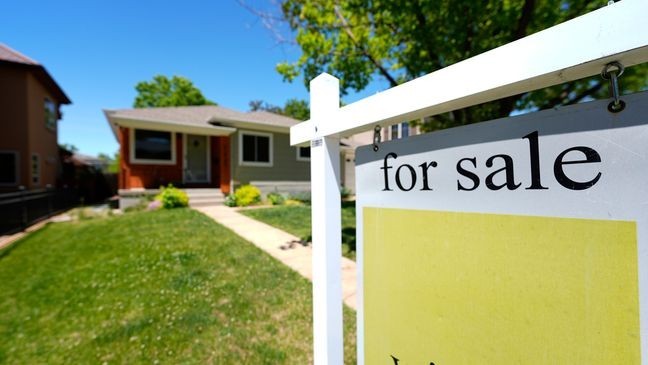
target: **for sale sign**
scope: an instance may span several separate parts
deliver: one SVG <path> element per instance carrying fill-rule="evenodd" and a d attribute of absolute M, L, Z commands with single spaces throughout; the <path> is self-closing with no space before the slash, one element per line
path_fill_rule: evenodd
<path fill-rule="evenodd" d="M 625 97 L 626 109 L 616 115 L 607 111 L 606 100 L 456 128 L 381 144 L 377 152 L 367 145 L 357 151 L 358 263 L 361 269 L 358 331 L 361 363 L 410 365 L 451 364 L 635 364 L 648 363 L 648 103 L 648 92 Z"/>

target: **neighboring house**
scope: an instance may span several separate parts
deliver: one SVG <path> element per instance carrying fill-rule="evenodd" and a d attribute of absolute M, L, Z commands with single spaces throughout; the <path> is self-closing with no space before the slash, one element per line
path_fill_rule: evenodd
<path fill-rule="evenodd" d="M 57 136 L 57 124 L 61 116 L 60 105 L 72 103 L 64 92 L 41 64 L 0 43 L 0 115 L 0 190 L 5 191 L 18 190 L 21 186 L 27 189 L 35 189 L 55 186 L 60 175 L 60 167 Z"/>
<path fill-rule="evenodd" d="M 120 144 L 120 167 L 118 184 L 120 189 L 154 189 L 171 183 L 177 186 L 219 188 L 224 193 L 228 193 L 238 186 L 252 183 L 266 193 L 270 191 L 293 192 L 310 190 L 310 149 L 306 147 L 291 147 L 289 141 L 289 128 L 300 122 L 291 118 L 264 111 L 250 112 L 240 112 L 218 106 L 188 106 L 176 107 L 109 110 L 104 111 L 115 136 Z"/>
<path fill-rule="evenodd" d="M 79 163 L 92 168 L 99 172 L 104 173 L 108 173 L 109 163 L 107 160 L 98 158 L 98 157 L 82 154 L 74 152 L 72 158 Z"/>

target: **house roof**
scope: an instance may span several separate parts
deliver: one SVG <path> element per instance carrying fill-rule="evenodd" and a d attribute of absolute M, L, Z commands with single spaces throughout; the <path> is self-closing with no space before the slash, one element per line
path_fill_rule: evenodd
<path fill-rule="evenodd" d="M 38 80 L 52 93 L 59 103 L 64 104 L 71 104 L 71 101 L 52 77 L 47 71 L 43 65 L 0 42 L 0 64 L 10 64 L 30 69 Z"/>
<path fill-rule="evenodd" d="M 28 57 L 17 51 L 10 48 L 4 44 L 0 43 L 0 60 L 9 62 L 26 64 L 31 65 L 40 65 L 38 62 Z"/>
<path fill-rule="evenodd" d="M 190 130 L 216 135 L 224 135 L 231 134 L 237 128 L 247 128 L 280 132 L 288 132 L 290 127 L 300 122 L 292 118 L 265 111 L 242 112 L 219 106 L 206 105 L 202 106 L 167 107 L 109 110 L 103 110 L 110 123 L 114 133 L 117 137 L 117 126 L 121 125 L 126 126 L 142 127 L 149 126 L 153 129 L 159 129 L 184 131 L 190 134 Z"/>

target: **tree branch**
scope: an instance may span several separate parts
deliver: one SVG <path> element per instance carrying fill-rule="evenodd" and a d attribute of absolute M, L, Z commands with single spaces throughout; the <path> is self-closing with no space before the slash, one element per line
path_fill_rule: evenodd
<path fill-rule="evenodd" d="M 345 19 L 338 6 L 335 6 L 334 9 L 336 15 L 341 22 L 342 22 L 344 31 L 351 40 L 356 48 L 360 50 L 364 56 L 368 58 L 370 62 L 374 64 L 374 65 L 378 70 L 389 82 L 392 87 L 398 85 L 398 82 L 392 76 L 385 68 L 381 63 L 379 63 L 357 39 L 353 33 L 349 25 L 347 20 Z"/>
<path fill-rule="evenodd" d="M 420 3 L 414 1 L 414 5 L 415 17 L 419 25 L 419 29 L 423 30 L 428 29 L 427 20 L 421 8 Z M 432 64 L 442 68 L 443 65 L 440 65 L 438 61 L 438 57 L 430 42 L 426 40 L 425 47 L 428 54 L 429 59 Z M 436 70 L 426 70 L 429 72 L 432 72 Z"/>
<path fill-rule="evenodd" d="M 515 30 L 513 34 L 512 41 L 520 39 L 527 35 L 527 29 L 529 25 L 532 18 L 535 5 L 535 0 L 525 0 L 524 5 L 523 3 L 522 13 L 519 19 Z"/>
<path fill-rule="evenodd" d="M 277 24 L 286 22 L 285 17 L 277 16 L 268 11 L 263 11 L 256 9 L 248 4 L 243 0 L 236 0 L 238 4 L 246 10 L 260 19 L 263 26 L 267 30 L 271 33 L 277 44 L 289 44 L 293 45 L 297 43 L 293 40 L 288 40 L 284 35 L 278 28 Z"/>

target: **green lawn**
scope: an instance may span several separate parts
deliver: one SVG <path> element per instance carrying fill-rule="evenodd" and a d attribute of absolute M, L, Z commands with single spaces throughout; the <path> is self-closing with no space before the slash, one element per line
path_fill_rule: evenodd
<path fill-rule="evenodd" d="M 255 219 L 266 223 L 281 229 L 303 239 L 310 240 L 311 232 L 311 206 L 274 206 L 272 207 L 246 210 L 242 210 L 241 213 Z M 342 202 L 342 251 L 344 256 L 355 259 L 356 241 L 355 202 Z"/>
<path fill-rule="evenodd" d="M 312 362 L 312 307 L 310 282 L 223 227 L 197 212 L 185 209 L 132 213 L 123 216 L 77 222 L 51 224 L 0 253 L 0 364 L 306 364 Z M 355 363 L 355 313 L 345 308 L 345 363 Z"/>

